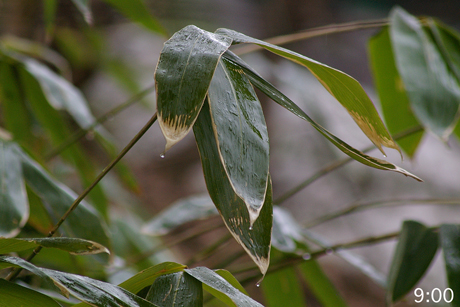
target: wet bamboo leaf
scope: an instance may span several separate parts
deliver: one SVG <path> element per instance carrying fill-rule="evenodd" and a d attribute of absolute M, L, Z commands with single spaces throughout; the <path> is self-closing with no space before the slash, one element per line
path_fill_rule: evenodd
<path fill-rule="evenodd" d="M 222 53 L 226 51 L 232 42 L 229 38 L 202 30 L 194 26 L 187 26 L 174 34 L 164 45 L 155 73 L 158 118 L 161 129 L 167 141 L 165 151 L 183 138 L 191 129 L 201 109 L 213 75 Z"/>
<path fill-rule="evenodd" d="M 251 298 L 244 294 L 234 287 L 223 278 L 211 270 L 207 268 L 203 267 L 199 267 L 191 269 L 187 269 L 184 271 L 203 283 L 204 289 L 225 303 L 229 306 L 245 307 L 249 307 L 254 306 L 261 307 L 262 305 Z"/>
<path fill-rule="evenodd" d="M 211 199 L 208 194 L 204 195 L 197 195 L 181 199 L 172 204 L 153 218 L 143 227 L 142 232 L 151 235 L 164 235 L 174 228 L 190 221 L 206 218 L 208 216 L 217 214 L 217 211 Z"/>
<path fill-rule="evenodd" d="M 75 255 L 96 254 L 104 252 L 105 253 L 110 253 L 107 248 L 95 242 L 76 238 L 56 237 L 52 237 L 50 238 L 0 238 L 0 254 L 3 254 L 20 251 L 33 248 L 40 246 L 48 248 L 57 248 L 68 252 Z"/>
<path fill-rule="evenodd" d="M 309 69 L 311 73 L 315 76 L 331 95 L 335 97 L 349 113 L 368 138 L 384 153 L 382 146 L 399 150 L 399 148 L 393 140 L 382 121 L 377 111 L 366 93 L 357 80 L 346 74 L 338 70 L 287 49 L 258 40 L 232 30 L 226 29 L 218 29 L 216 33 L 228 36 L 233 39 L 234 43 L 251 43 L 256 44 L 274 53 Z"/>
<path fill-rule="evenodd" d="M 151 307 L 156 305 L 145 300 L 120 287 L 104 282 L 83 276 L 61 272 L 53 270 L 38 267 L 20 258 L 14 257 L 0 256 L 0 267 L 7 265 L 21 267 L 28 270 L 44 279 L 57 290 L 67 297 L 71 295 L 82 301 L 94 306 L 107 307 Z"/>
<path fill-rule="evenodd" d="M 263 292 L 267 307 L 284 307 L 288 301 L 290 307 L 299 307 L 308 306 L 305 301 L 301 282 L 298 279 L 294 268 L 291 267 L 271 273 L 266 276 L 261 286 Z"/>
<path fill-rule="evenodd" d="M 194 133 L 200 154 L 206 183 L 210 196 L 223 219 L 226 226 L 237 241 L 246 251 L 260 268 L 262 275 L 266 273 L 269 263 L 269 257 L 273 216 L 272 215 L 272 193 L 270 179 L 268 186 L 264 204 L 258 218 L 251 228 L 249 214 L 244 201 L 234 192 L 220 159 L 214 135 L 208 102 L 206 102 L 194 126 Z"/>
<path fill-rule="evenodd" d="M 249 294 L 247 292 L 239 282 L 229 271 L 221 269 L 216 269 L 218 270 L 214 270 L 214 272 L 223 278 L 234 287 L 243 293 L 247 295 Z"/>
<path fill-rule="evenodd" d="M 0 237 L 13 237 L 17 235 L 25 224 L 29 216 L 29 208 L 26 190 L 24 180 L 22 176 L 22 168 L 20 159 L 15 151 L 15 144 L 10 142 L 5 142 L 0 139 Z"/>
<path fill-rule="evenodd" d="M 390 35 L 396 61 L 396 65 L 401 76 L 413 110 L 423 125 L 445 140 L 450 134 L 455 126 L 460 102 L 460 86 L 448 66 L 430 34 L 417 19 L 399 7 L 392 10 L 390 14 Z"/>
<path fill-rule="evenodd" d="M 455 294 L 451 305 L 456 307 L 460 306 L 460 296 L 457 294 L 460 293 L 460 225 L 445 224 L 440 227 L 440 236 L 441 244 L 443 252 L 447 275 L 448 285 L 452 289 L 454 294 Z"/>
<path fill-rule="evenodd" d="M 3 279 L 0 279 L 0 306 L 7 307 L 17 307 L 21 306 L 36 307 L 41 307 L 45 306 L 50 307 L 59 307 L 62 306 L 51 298 L 43 294 L 38 292 L 21 286 L 7 281 Z"/>
<path fill-rule="evenodd" d="M 261 105 L 251 84 L 242 70 L 230 61 L 222 59 L 219 63 L 212 79 L 208 94 L 212 120 L 218 146 L 219 155 L 230 182 L 235 192 L 246 204 L 249 213 L 251 226 L 257 218 L 264 202 L 267 187 L 269 163 L 269 147 L 268 134 Z"/>
<path fill-rule="evenodd" d="M 397 133 L 402 132 L 419 125 L 418 121 L 412 112 L 405 88 L 396 66 L 390 39 L 388 28 L 385 28 L 377 35 L 372 38 L 369 42 L 369 52 L 373 75 L 380 100 L 384 117 L 389 130 L 393 135 Z M 411 157 L 413 157 L 423 135 L 423 131 L 397 141 L 398 145 Z"/>
<path fill-rule="evenodd" d="M 413 178 L 419 181 L 423 181 L 420 178 L 393 164 L 386 161 L 369 156 L 352 147 L 334 135 L 318 124 L 312 119 L 292 101 L 254 71 L 238 57 L 228 51 L 223 55 L 241 67 L 248 77 L 252 84 L 263 92 L 273 100 L 299 117 L 310 123 L 310 124 L 340 150 L 352 158 L 361 163 L 374 168 L 383 170 L 394 171 Z"/>
<path fill-rule="evenodd" d="M 146 297 L 147 300 L 159 306 L 164 307 L 203 307 L 203 288 L 201 282 L 183 271 L 180 272 L 164 275 L 157 278 L 152 285 Z"/>
<path fill-rule="evenodd" d="M 434 230 L 426 227 L 422 224 L 415 221 L 404 221 L 399 240 L 393 258 L 388 277 L 386 300 L 389 305 L 403 298 L 419 281 L 426 272 L 434 257 L 438 248 L 438 235 Z"/>

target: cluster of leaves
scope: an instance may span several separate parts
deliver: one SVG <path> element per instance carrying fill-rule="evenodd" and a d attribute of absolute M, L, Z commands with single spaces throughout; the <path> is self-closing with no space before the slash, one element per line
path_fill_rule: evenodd
<path fill-rule="evenodd" d="M 269 166 L 269 140 L 262 109 L 254 88 L 258 88 L 271 99 L 309 123 L 340 150 L 356 161 L 373 168 L 392 171 L 421 180 L 394 164 L 369 156 L 349 145 L 321 126 L 229 49 L 232 44 L 248 43 L 255 44 L 307 68 L 349 113 L 368 138 L 383 152 L 382 146 L 399 150 L 391 135 L 421 126 L 445 139 L 455 129 L 460 99 L 460 38 L 456 32 L 430 18 L 418 19 L 397 8 L 391 12 L 389 26 L 371 40 L 369 48 L 377 86 L 390 133 L 385 127 L 371 101 L 358 82 L 347 74 L 287 49 L 226 29 L 219 29 L 214 34 L 190 25 L 174 34 L 165 44 L 155 73 L 158 119 L 166 141 L 166 151 L 193 129 L 200 154 L 209 196 L 177 203 L 145 225 L 144 232 L 154 235 L 163 234 L 188 221 L 219 213 L 229 231 L 256 264 L 262 275 L 267 273 L 271 255 L 276 264 L 262 285 L 267 304 L 277 306 L 289 300 L 291 306 L 304 306 L 305 302 L 300 283 L 305 282 L 323 306 L 347 306 L 314 258 L 334 252 L 387 288 L 387 303 L 391 304 L 403 298 L 422 277 L 432 261 L 441 241 L 450 287 L 459 294 L 459 225 L 443 225 L 438 228 L 428 228 L 414 220 L 404 222 L 388 279 L 362 260 L 344 249 L 349 245 L 332 246 L 296 223 L 285 209 L 273 205 Z M 145 269 L 118 285 L 103 281 L 114 277 L 103 267 L 109 259 L 104 253 L 113 252 L 112 258 L 126 260 L 131 250 L 141 253 L 153 248 L 151 240 L 126 228 L 125 221 L 113 219 L 102 188 L 91 185 L 91 197 L 94 207 L 48 173 L 37 161 L 44 163 L 42 154 L 50 140 L 36 137 L 33 132 L 43 128 L 53 144 L 59 145 L 71 137 L 70 128 L 59 110 L 65 110 L 84 131 L 95 128 L 97 121 L 90 112 L 84 97 L 73 85 L 43 64 L 21 53 L 2 46 L 0 57 L 0 92 L 5 130 L 0 130 L 0 255 L 0 269 L 9 267 L 25 269 L 43 279 L 42 288 L 76 297 L 85 304 L 96 306 L 203 306 L 204 290 L 230 306 L 262 306 L 248 296 L 241 284 L 226 270 L 213 271 L 204 267 L 189 269 L 185 265 L 150 258 L 136 269 Z M 25 285 L 11 282 L 11 276 L 1 280 L 0 301 L 6 307 L 12 301 L 29 306 L 59 306 L 56 300 Z M 60 155 L 78 169 L 83 183 L 88 186 L 93 182 L 93 168 L 79 144 L 73 144 Z M 125 1 L 106 1 L 151 30 L 163 32 L 138 0 L 128 7 Z M 423 131 L 397 142 L 410 157 L 415 153 Z M 33 256 L 44 249 L 48 256 L 41 259 L 42 267 L 8 254 L 16 253 L 22 256 L 30 248 L 35 248 Z M 114 148 L 107 131 L 96 127 L 93 134 L 112 156 Z M 88 22 L 91 15 L 86 1 L 73 0 Z M 45 1 L 50 12 L 56 7 L 56 1 Z M 60 258 L 67 253 L 88 256 L 75 258 Z M 42 238 L 49 232 L 51 236 L 59 230 L 61 238 Z M 80 266 L 92 278 L 75 273 Z M 111 231 L 123 234 L 111 239 Z M 459 299 L 454 297 L 453 305 L 460 306 Z M 312 243 L 321 248 L 311 252 Z M 68 259 L 58 264 L 55 259 Z"/>

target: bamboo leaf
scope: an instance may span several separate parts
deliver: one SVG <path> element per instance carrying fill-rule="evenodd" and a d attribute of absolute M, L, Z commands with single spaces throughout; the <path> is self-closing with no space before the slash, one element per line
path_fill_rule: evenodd
<path fill-rule="evenodd" d="M 440 227 L 440 236 L 441 244 L 443 252 L 446 269 L 448 284 L 449 286 L 455 294 L 460 293 L 460 225 L 445 224 Z M 460 307 L 460 298 L 458 295 L 453 297 L 452 306 Z"/>
<path fill-rule="evenodd" d="M 257 218 L 264 202 L 267 187 L 269 163 L 269 147 L 268 134 L 261 106 L 252 86 L 242 70 L 238 66 L 223 58 L 219 63 L 212 79 L 208 94 L 212 120 L 218 146 L 219 155 L 230 182 L 235 192 L 246 204 L 249 214 L 251 227 Z"/>
<path fill-rule="evenodd" d="M 159 306 L 166 307 L 203 307 L 203 288 L 201 282 L 183 271 L 180 272 L 164 275 L 157 278 L 152 285 L 146 297 L 147 300 Z"/>
<path fill-rule="evenodd" d="M 235 288 L 237 289 L 244 294 L 249 296 L 249 294 L 247 292 L 239 282 L 229 271 L 221 269 L 216 269 L 218 270 L 214 270 L 214 272 L 223 278 Z"/>
<path fill-rule="evenodd" d="M 93 16 L 92 18 L 92 13 L 89 6 L 89 0 L 71 0 L 83 16 L 85 20 L 88 24 L 92 24 Z"/>
<path fill-rule="evenodd" d="M 369 52 L 373 75 L 380 100 L 384 117 L 389 130 L 393 135 L 419 125 L 418 121 L 411 110 L 409 100 L 402 80 L 396 67 L 393 51 L 391 44 L 388 28 L 384 28 L 380 33 L 369 40 Z M 423 136 L 423 131 L 397 141 L 398 145 L 412 158 Z"/>
<path fill-rule="evenodd" d="M 426 227 L 422 224 L 415 221 L 404 221 L 399 240 L 394 254 L 388 277 L 386 299 L 389 305 L 403 298 L 419 281 L 426 272 L 436 253 L 438 248 L 438 235 L 434 230 Z"/>
<path fill-rule="evenodd" d="M 234 287 L 218 274 L 207 268 L 203 267 L 199 267 L 191 269 L 185 269 L 185 273 L 186 272 L 195 278 L 203 283 L 203 288 L 214 296 L 230 306 L 245 307 L 249 307 L 254 306 L 261 307 L 262 305 L 251 298 L 244 294 Z"/>
<path fill-rule="evenodd" d="M 57 307 L 61 306 L 61 305 L 49 297 L 36 291 L 29 289 L 13 283 L 7 281 L 3 279 L 0 279 L 0 305 L 4 307 L 16 307 L 20 306 L 37 307 L 41 307 L 45 306 L 52 307 Z"/>
<path fill-rule="evenodd" d="M 423 181 L 420 178 L 393 164 L 386 161 L 369 156 L 352 147 L 334 135 L 318 124 L 312 119 L 292 101 L 254 71 L 238 57 L 229 51 L 227 51 L 224 56 L 241 67 L 248 77 L 252 84 L 263 92 L 274 101 L 290 111 L 302 119 L 308 122 L 334 145 L 340 150 L 352 158 L 361 163 L 374 168 L 382 170 L 394 171 L 413 178 L 419 181 Z"/>
<path fill-rule="evenodd" d="M 399 148 L 393 140 L 382 121 L 377 111 L 369 98 L 357 80 L 346 74 L 338 70 L 299 54 L 287 49 L 255 39 L 238 32 L 227 29 L 219 29 L 215 32 L 232 38 L 234 43 L 251 43 L 256 44 L 274 53 L 309 69 L 311 73 L 315 76 L 331 95 L 335 97 L 349 113 L 368 138 L 384 153 L 382 146 L 399 150 Z"/>
<path fill-rule="evenodd" d="M 245 204 L 235 193 L 229 181 L 226 173 L 220 159 L 214 135 L 208 103 L 205 103 L 201 112 L 194 126 L 194 132 L 201 158 L 206 183 L 210 196 L 223 219 L 226 226 L 237 241 L 246 251 L 258 266 L 263 274 L 266 273 L 269 263 L 269 258 L 272 224 L 272 193 L 270 179 L 269 181 L 264 204 L 258 218 L 251 228 L 249 214 Z"/>
<path fill-rule="evenodd" d="M 15 151 L 15 144 L 11 142 L 5 142 L 0 139 L 0 236 L 5 237 L 13 237 L 17 235 L 28 220 L 29 214 L 29 208 L 26 190 L 24 181 L 22 177 L 22 168 L 20 159 Z"/>
<path fill-rule="evenodd" d="M 307 306 L 304 296 L 300 281 L 298 279 L 294 267 L 290 267 L 285 269 L 268 274 L 261 285 L 267 307 L 280 307 L 285 306 L 288 301 L 290 307 L 300 307 Z"/>
<path fill-rule="evenodd" d="M 105 247 L 95 242 L 76 238 L 56 237 L 49 238 L 0 238 L 0 254 L 5 254 L 30 249 L 39 246 L 50 248 L 57 248 L 68 252 L 75 255 L 96 254 L 104 252 L 110 254 L 109 250 Z"/>
<path fill-rule="evenodd" d="M 165 151 L 178 142 L 190 131 L 201 109 L 213 75 L 222 53 L 226 51 L 232 42 L 229 38 L 202 30 L 194 26 L 187 26 L 174 34 L 164 45 L 155 73 L 158 118 L 161 129 L 167 141 Z"/>
<path fill-rule="evenodd" d="M 457 114 L 460 102 L 460 86 L 448 66 L 430 34 L 417 19 L 398 7 L 390 12 L 390 35 L 395 56 L 397 67 L 402 79 L 414 112 L 423 125 L 445 140 L 452 131 L 458 119 Z"/>

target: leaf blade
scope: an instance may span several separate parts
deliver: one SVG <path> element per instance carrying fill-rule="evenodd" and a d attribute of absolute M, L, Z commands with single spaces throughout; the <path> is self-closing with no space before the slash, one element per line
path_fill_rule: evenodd
<path fill-rule="evenodd" d="M 460 252 L 460 229 L 459 225 L 447 224 L 442 224 L 440 230 L 440 236 L 441 244 L 444 256 L 445 265 L 447 274 L 448 286 L 452 289 L 453 293 L 459 293 L 460 289 L 460 267 L 459 263 L 460 255 L 459 250 Z M 453 306 L 460 306 L 460 297 L 454 295 L 452 303 Z"/>
<path fill-rule="evenodd" d="M 62 306 L 51 298 L 41 293 L 21 286 L 7 281 L 3 279 L 0 279 L 0 305 L 6 307 L 26 306 L 35 307 L 49 306 L 52 307 L 59 307 Z"/>

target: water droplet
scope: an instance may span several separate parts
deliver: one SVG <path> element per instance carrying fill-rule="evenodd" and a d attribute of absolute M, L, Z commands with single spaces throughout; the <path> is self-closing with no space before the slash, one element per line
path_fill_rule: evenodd
<path fill-rule="evenodd" d="M 250 231 L 253 230 L 253 226 L 250 226 L 249 229 Z"/>
<path fill-rule="evenodd" d="M 307 253 L 306 253 L 302 255 L 302 258 L 305 260 L 310 260 L 311 258 L 311 254 Z"/>
<path fill-rule="evenodd" d="M 333 249 L 329 248 L 327 249 L 326 249 L 325 253 L 327 254 L 325 255 L 329 255 L 333 254 L 334 250 L 333 252 Z"/>
<path fill-rule="evenodd" d="M 256 287 L 260 287 L 261 282 L 260 281 L 256 283 Z"/>
<path fill-rule="evenodd" d="M 161 155 L 160 153 L 160 158 L 163 158 L 161 159 L 165 158 L 165 154 L 163 152 Z"/>

